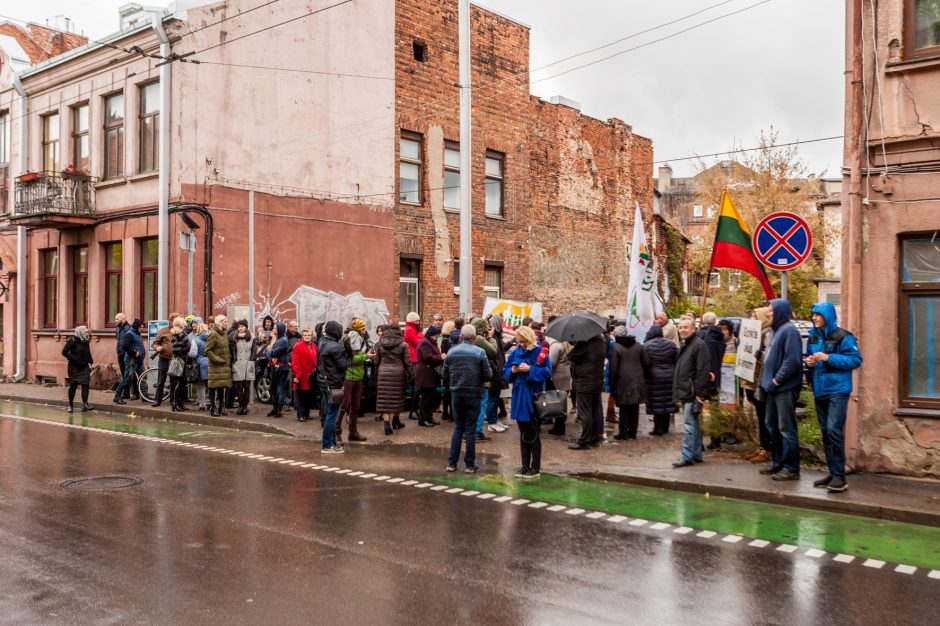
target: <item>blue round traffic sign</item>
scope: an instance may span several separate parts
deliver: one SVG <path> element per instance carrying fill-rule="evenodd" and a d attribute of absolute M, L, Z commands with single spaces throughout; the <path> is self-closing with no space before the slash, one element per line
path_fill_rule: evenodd
<path fill-rule="evenodd" d="M 810 228 L 806 221 L 798 215 L 788 212 L 776 212 L 767 216 L 757 225 L 752 236 L 752 247 L 757 258 L 768 268 L 781 271 L 793 269 L 803 263 L 809 256 L 812 250 L 813 240 Z"/>

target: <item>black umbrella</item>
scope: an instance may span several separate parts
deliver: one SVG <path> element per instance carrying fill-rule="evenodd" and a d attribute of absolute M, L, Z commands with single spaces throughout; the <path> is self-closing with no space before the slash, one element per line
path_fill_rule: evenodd
<path fill-rule="evenodd" d="M 544 334 L 548 336 L 563 342 L 570 342 L 585 341 L 606 332 L 608 321 L 604 318 L 592 313 L 583 311 L 578 311 L 566 315 L 560 316 L 548 324 Z"/>

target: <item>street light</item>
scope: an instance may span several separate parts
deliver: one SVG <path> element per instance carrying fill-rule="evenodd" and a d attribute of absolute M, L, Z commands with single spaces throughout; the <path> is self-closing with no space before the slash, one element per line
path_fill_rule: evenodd
<path fill-rule="evenodd" d="M 188 304 L 188 315 L 193 315 L 193 257 L 196 246 L 196 238 L 193 231 L 199 228 L 198 224 L 185 212 L 180 212 L 179 215 L 184 224 L 189 229 L 189 233 L 180 233 L 180 248 L 188 251 L 188 296 L 187 300 Z"/>

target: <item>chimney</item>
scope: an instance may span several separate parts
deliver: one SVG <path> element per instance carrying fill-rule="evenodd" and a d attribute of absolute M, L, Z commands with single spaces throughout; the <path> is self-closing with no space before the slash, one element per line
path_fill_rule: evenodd
<path fill-rule="evenodd" d="M 666 165 L 659 167 L 658 174 L 657 190 L 661 193 L 668 192 L 671 186 L 672 169 L 667 163 Z"/>

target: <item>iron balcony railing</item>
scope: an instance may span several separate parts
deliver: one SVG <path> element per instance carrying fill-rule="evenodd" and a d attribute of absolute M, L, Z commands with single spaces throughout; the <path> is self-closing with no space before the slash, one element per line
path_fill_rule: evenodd
<path fill-rule="evenodd" d="M 15 183 L 14 215 L 56 214 L 77 215 L 89 215 L 95 213 L 95 178 L 89 175 L 73 172 L 44 171 L 19 175 Z"/>

